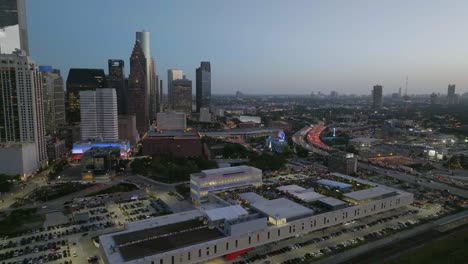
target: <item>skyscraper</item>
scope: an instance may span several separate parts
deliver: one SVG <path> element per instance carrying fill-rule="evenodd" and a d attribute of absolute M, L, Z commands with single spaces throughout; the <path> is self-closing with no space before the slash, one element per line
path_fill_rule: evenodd
<path fill-rule="evenodd" d="M 145 133 L 149 127 L 149 122 L 147 98 L 146 87 L 147 80 L 147 76 L 146 59 L 141 46 L 140 42 L 137 40 L 134 45 L 134 47 L 130 59 L 130 72 L 128 80 L 128 115 L 136 115 L 136 124 L 138 132 L 141 134 Z"/>
<path fill-rule="evenodd" d="M 44 95 L 43 100 L 44 105 L 45 123 L 45 129 L 47 135 L 54 135 L 58 133 L 58 126 L 66 124 L 65 120 L 64 83 L 63 79 L 60 74 L 60 71 L 52 68 L 51 66 L 39 66 L 39 69 L 42 74 L 43 86 L 43 91 Z"/>
<path fill-rule="evenodd" d="M 159 112 L 163 112 L 164 99 L 163 96 L 163 80 L 161 79 L 159 79 Z"/>
<path fill-rule="evenodd" d="M 117 96 L 117 107 L 119 115 L 125 115 L 127 111 L 127 89 L 125 85 L 124 62 L 123 60 L 113 59 L 108 59 L 108 67 L 107 86 L 111 88 L 115 88 Z"/>
<path fill-rule="evenodd" d="M 80 123 L 82 141 L 97 140 L 97 141 L 114 142 L 118 140 L 118 123 L 117 96 L 114 88 L 100 88 L 100 89 L 80 91 L 80 107 L 81 125 Z"/>
<path fill-rule="evenodd" d="M 107 83 L 103 69 L 96 69 L 74 68 L 70 68 L 66 83 L 67 90 L 66 103 L 66 118 L 68 123 L 72 124 L 80 121 L 80 111 L 79 92 L 82 90 L 91 90 L 93 89 L 107 87 Z"/>
<path fill-rule="evenodd" d="M 450 84 L 448 85 L 448 89 L 447 96 L 448 104 L 454 104 L 456 103 L 456 99 L 455 88 L 456 88 L 455 84 Z"/>
<path fill-rule="evenodd" d="M 145 85 L 146 95 L 147 113 L 147 117 L 152 120 L 152 110 L 151 95 L 151 91 L 155 85 L 154 83 L 156 67 L 154 60 L 151 56 L 150 43 L 150 32 L 144 31 L 136 32 L 136 41 L 139 42 L 143 53 L 145 57 L 146 75 L 146 80 Z"/>
<path fill-rule="evenodd" d="M 149 117 L 151 122 L 156 118 L 156 114 L 158 111 L 158 101 L 159 97 L 158 92 L 158 78 L 156 74 L 155 73 L 156 67 L 154 58 L 151 58 L 150 73 L 150 95 L 149 100 L 150 98 L 149 111 Z"/>
<path fill-rule="evenodd" d="M 200 108 L 210 108 L 211 94 L 211 69 L 210 62 L 202 61 L 200 67 L 196 69 L 196 111 L 200 113 Z"/>
<path fill-rule="evenodd" d="M 174 109 L 173 81 L 175 80 L 182 79 L 183 77 L 183 72 L 182 70 L 174 69 L 169 69 L 168 72 L 167 84 L 168 90 L 168 104 L 170 109 Z"/>
<path fill-rule="evenodd" d="M 383 102 L 382 98 L 383 96 L 383 87 L 380 85 L 375 85 L 373 88 L 372 94 L 373 96 L 373 109 L 378 109 L 382 108 Z"/>
<path fill-rule="evenodd" d="M 173 97 L 173 110 L 177 111 L 178 112 L 183 112 L 187 114 L 191 114 L 192 110 L 192 81 L 185 78 L 185 75 L 183 79 L 179 79 L 172 81 Z"/>
<path fill-rule="evenodd" d="M 2 163 L 0 167 L 0 173 L 25 175 L 30 174 L 47 162 L 47 158 L 45 132 L 45 125 L 43 103 L 43 94 L 42 77 L 34 61 L 26 55 L 25 51 L 16 51 L 11 54 L 0 54 L 0 159 Z"/>
<path fill-rule="evenodd" d="M 0 3 L 0 53 L 6 54 L 10 54 L 16 49 L 20 49 L 24 51 L 28 56 L 29 52 L 29 47 L 27 27 L 25 0 L 2 0 Z"/>

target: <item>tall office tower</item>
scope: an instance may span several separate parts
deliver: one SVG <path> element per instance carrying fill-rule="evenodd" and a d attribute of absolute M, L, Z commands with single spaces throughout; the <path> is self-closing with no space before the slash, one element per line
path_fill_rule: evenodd
<path fill-rule="evenodd" d="M 103 69 L 96 69 L 74 68 L 70 68 L 66 83 L 67 92 L 66 93 L 66 119 L 69 124 L 80 122 L 80 109 L 79 92 L 82 90 L 91 90 L 93 89 L 107 87 L 107 83 Z"/>
<path fill-rule="evenodd" d="M 448 91 L 447 96 L 448 104 L 454 104 L 456 103 L 456 99 L 455 88 L 456 88 L 455 84 L 449 84 L 448 87 Z"/>
<path fill-rule="evenodd" d="M 173 110 L 177 111 L 178 112 L 182 112 L 187 114 L 191 114 L 192 110 L 192 81 L 187 79 L 184 77 L 183 79 L 179 79 L 172 81 L 173 97 Z"/>
<path fill-rule="evenodd" d="M 147 114 L 147 118 L 151 118 L 151 95 L 152 80 L 155 69 L 152 68 L 152 59 L 150 49 L 150 32 L 144 31 L 139 31 L 141 32 L 136 32 L 136 41 L 140 43 L 141 48 L 145 58 L 146 73 L 146 77 L 145 88 L 146 94 Z"/>
<path fill-rule="evenodd" d="M 170 109 L 174 109 L 173 106 L 174 108 L 173 82 L 175 80 L 182 79 L 183 77 L 183 72 L 182 70 L 174 69 L 169 69 L 168 72 L 167 86 L 168 88 L 168 104 Z"/>
<path fill-rule="evenodd" d="M 44 105 L 45 123 L 45 129 L 47 135 L 54 135 L 58 134 L 58 127 L 66 124 L 65 117 L 64 86 L 64 82 L 59 70 L 54 69 L 50 66 L 39 66 L 39 70 L 42 74 L 43 86 L 43 91 L 44 95 L 43 100 Z"/>
<path fill-rule="evenodd" d="M 29 53 L 29 48 L 27 26 L 25 0 L 2 0 L 0 3 L 0 54 L 10 54 L 16 49 L 20 49 L 24 51 L 27 56 Z"/>
<path fill-rule="evenodd" d="M 163 112 L 163 107 L 164 103 L 163 96 L 163 81 L 161 78 L 159 81 L 159 112 Z"/>
<path fill-rule="evenodd" d="M 115 88 L 117 96 L 117 106 L 119 115 L 125 115 L 127 111 L 127 89 L 125 85 L 124 60 L 110 59 L 108 61 L 108 66 L 107 87 Z"/>
<path fill-rule="evenodd" d="M 211 92 L 211 69 L 210 62 L 202 61 L 200 67 L 196 69 L 196 111 L 200 113 L 200 108 L 210 108 Z"/>
<path fill-rule="evenodd" d="M 158 82 L 157 77 L 155 73 L 156 67 L 154 58 L 151 58 L 150 72 L 150 93 L 149 100 L 150 98 L 149 107 L 149 118 L 152 124 L 153 121 L 156 117 L 156 113 L 158 112 L 157 108 L 158 92 Z"/>
<path fill-rule="evenodd" d="M 41 166 L 47 162 L 47 152 L 46 148 L 42 77 L 34 61 L 26 55 L 25 51 L 16 51 L 11 54 L 0 54 L 0 158 L 1 162 L 0 173 L 4 173 L 10 175 L 20 174 L 25 175 L 31 174 Z"/>
<path fill-rule="evenodd" d="M 130 72 L 128 80 L 128 115 L 136 115 L 136 123 L 137 129 L 140 134 L 144 134 L 148 130 L 149 126 L 149 122 L 147 98 L 146 90 L 147 76 L 146 59 L 142 49 L 139 41 L 136 41 L 130 58 Z"/>
<path fill-rule="evenodd" d="M 96 141 L 114 142 L 118 140 L 118 120 L 117 99 L 117 95 L 114 88 L 102 88 L 100 89 L 80 91 L 80 107 L 81 125 L 80 123 L 82 141 Z"/>
<path fill-rule="evenodd" d="M 373 88 L 372 94 L 373 96 L 373 109 L 378 109 L 382 108 L 383 102 L 382 98 L 383 94 L 383 87 L 380 85 L 375 85 Z"/>

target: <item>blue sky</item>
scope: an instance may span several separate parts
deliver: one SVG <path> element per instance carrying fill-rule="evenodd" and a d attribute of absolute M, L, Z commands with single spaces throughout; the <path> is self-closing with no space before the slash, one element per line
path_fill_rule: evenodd
<path fill-rule="evenodd" d="M 151 32 L 151 51 L 157 62 L 157 73 L 166 81 L 167 69 L 174 68 L 182 69 L 190 79 L 195 80 L 195 70 L 201 60 L 212 61 L 212 92 L 218 94 L 234 93 L 239 90 L 245 93 L 266 94 L 308 94 L 312 91 L 327 93 L 334 89 L 340 93 L 370 94 L 373 84 L 383 84 L 385 94 L 396 92 L 399 87 L 404 87 L 407 74 L 409 79 L 409 93 L 446 93 L 448 83 L 457 84 L 457 93 L 468 92 L 468 1 L 395 0 L 391 1 L 299 0 L 284 1 L 276 0 L 169 0 L 165 1 L 149 0 L 83 0 L 75 1 L 53 0 L 27 0 L 29 36 L 31 55 L 39 64 L 50 65 L 60 69 L 66 78 L 70 67 L 107 68 L 107 58 L 125 59 L 126 67 L 135 39 L 135 31 L 144 29 Z"/>

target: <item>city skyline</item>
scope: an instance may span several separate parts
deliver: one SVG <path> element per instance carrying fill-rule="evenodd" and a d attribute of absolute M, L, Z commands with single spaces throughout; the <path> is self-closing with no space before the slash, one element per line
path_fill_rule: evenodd
<path fill-rule="evenodd" d="M 455 83 L 459 94 L 467 92 L 468 79 L 463 72 L 467 65 L 461 55 L 468 41 L 464 36 L 463 25 L 468 22 L 463 13 L 468 3 L 452 0 L 450 4 L 427 1 L 380 3 L 361 1 L 350 3 L 331 1 L 308 2 L 299 0 L 285 5 L 278 1 L 254 1 L 247 10 L 242 3 L 219 3 L 212 1 L 189 3 L 161 1 L 156 3 L 148 1 L 135 6 L 128 6 L 127 2 L 119 1 L 93 3 L 93 9 L 86 8 L 92 3 L 49 1 L 27 1 L 31 54 L 44 64 L 53 65 L 64 72 L 73 67 L 105 68 L 108 58 L 124 59 L 128 64 L 128 50 L 132 48 L 134 32 L 144 29 L 152 33 L 151 50 L 158 64 L 157 74 L 164 77 L 167 69 L 178 68 L 184 71 L 189 79 L 195 80 L 195 69 L 201 61 L 209 61 L 216 66 L 212 79 L 213 94 L 232 94 L 238 90 L 248 94 L 308 94 L 312 91 L 327 93 L 333 89 L 340 94 L 370 94 L 372 84 L 381 83 L 389 94 L 405 86 L 405 78 L 409 76 L 408 94 L 429 94 L 433 92 L 444 92 L 449 83 Z M 100 10 L 111 10 L 113 15 L 102 18 Z M 79 24 L 73 23 L 84 14 L 89 18 Z M 53 37 L 60 38 L 53 42 L 48 41 Z M 414 16 L 414 10 L 418 10 L 418 16 Z M 55 15 L 45 15 L 51 12 Z"/>

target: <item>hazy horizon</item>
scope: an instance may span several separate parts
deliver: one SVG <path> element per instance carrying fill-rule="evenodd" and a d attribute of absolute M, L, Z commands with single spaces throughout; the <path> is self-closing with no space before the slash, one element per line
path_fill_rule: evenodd
<path fill-rule="evenodd" d="M 333 89 L 340 94 L 370 94 L 374 84 L 383 84 L 385 94 L 397 93 L 400 86 L 404 92 L 406 75 L 409 79 L 408 94 L 429 94 L 433 92 L 446 94 L 448 83 L 456 83 L 458 95 L 468 91 L 468 59 L 468 37 L 466 33 L 468 1 L 392 1 L 388 2 L 368 1 L 268 1 L 264 0 L 248 1 L 221 1 L 211 0 L 189 1 L 134 1 L 112 0 L 94 1 L 90 0 L 74 1 L 47 0 L 35 1 L 27 0 L 27 10 L 31 57 L 41 65 L 51 65 L 61 70 L 63 77 L 67 77 L 69 68 L 102 68 L 107 72 L 107 59 L 123 59 L 128 74 L 129 58 L 135 39 L 135 32 L 145 29 L 151 33 L 151 52 L 156 60 L 157 74 L 163 78 L 165 94 L 167 70 L 171 68 L 179 68 L 191 79 L 195 89 L 195 69 L 203 59 L 210 61 L 212 66 L 212 94 L 233 94 L 238 90 L 246 94 L 287 94 L 296 95 L 322 92 L 328 95 Z"/>

